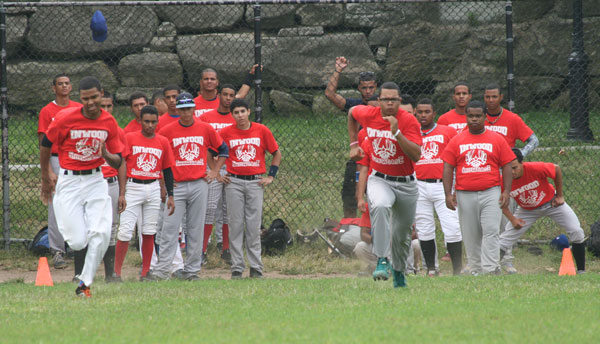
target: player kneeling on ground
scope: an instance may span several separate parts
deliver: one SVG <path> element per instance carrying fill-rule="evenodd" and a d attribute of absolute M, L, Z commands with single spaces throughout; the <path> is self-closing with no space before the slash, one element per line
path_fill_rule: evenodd
<path fill-rule="evenodd" d="M 231 112 L 237 124 L 222 129 L 220 133 L 230 150 L 230 155 L 226 162 L 228 175 L 221 177 L 225 185 L 225 189 L 229 223 L 229 238 L 232 263 L 231 268 L 233 280 L 241 278 L 245 266 L 242 248 L 245 240 L 246 253 L 250 266 L 250 278 L 263 278 L 262 271 L 260 231 L 262 219 L 262 210 L 264 187 L 272 183 L 277 173 L 282 156 L 277 143 L 270 130 L 264 125 L 249 121 L 250 111 L 248 103 L 242 99 L 235 99 L 231 104 Z M 266 172 L 265 157 L 265 151 L 269 152 L 274 156 L 267 177 L 261 176 Z"/>
<path fill-rule="evenodd" d="M 119 208 L 122 212 L 117 238 L 115 261 L 115 273 L 120 277 L 123 263 L 139 216 L 142 215 L 141 227 L 142 235 L 142 268 L 140 281 L 149 280 L 148 273 L 154 248 L 154 236 L 157 230 L 161 198 L 160 184 L 158 180 L 163 172 L 167 195 L 168 195 L 167 206 L 170 211 L 169 215 L 173 214 L 175 207 L 173 196 L 173 174 L 171 168 L 174 162 L 169 142 L 165 137 L 155 134 L 155 129 L 158 122 L 158 111 L 153 105 L 142 107 L 140 115 L 142 130 L 129 133 L 125 136 L 126 142 L 124 152 L 125 163 L 119 168 L 120 182 Z"/>
<path fill-rule="evenodd" d="M 513 215 L 507 207 L 503 207 L 503 213 L 509 220 L 504 231 L 500 236 L 500 242 L 501 256 L 516 243 L 519 238 L 542 216 L 548 216 L 565 229 L 572 244 L 572 251 L 577 267 L 577 273 L 585 272 L 585 257 L 584 232 L 575 213 L 564 200 L 563 191 L 562 172 L 559 166 L 552 163 L 538 162 L 529 162 L 523 163 L 523 156 L 520 150 L 512 148 L 517 158 L 511 164 L 513 180 L 510 194 L 515 200 L 519 206 Z M 549 183 L 548 178 L 553 178 L 556 189 Z"/>

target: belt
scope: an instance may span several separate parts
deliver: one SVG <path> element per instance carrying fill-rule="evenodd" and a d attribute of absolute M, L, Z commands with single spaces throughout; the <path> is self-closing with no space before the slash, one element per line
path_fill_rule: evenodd
<path fill-rule="evenodd" d="M 419 179 L 417 180 L 422 181 L 428 183 L 441 183 L 442 181 L 442 179 Z"/>
<path fill-rule="evenodd" d="M 96 167 L 98 168 L 87 170 L 64 170 L 64 175 L 90 175 L 94 173 L 95 172 L 100 172 L 100 167 Z"/>
<path fill-rule="evenodd" d="M 261 175 L 243 175 L 229 174 L 229 176 L 239 179 L 246 180 L 256 180 L 261 178 Z"/>
<path fill-rule="evenodd" d="M 375 176 L 382 178 L 389 181 L 398 182 L 405 182 L 414 181 L 415 179 L 416 178 L 412 175 L 408 176 L 390 176 L 379 172 L 375 172 Z"/>
<path fill-rule="evenodd" d="M 113 176 L 111 177 L 105 178 L 105 180 L 109 183 L 113 183 L 117 181 L 117 177 Z"/>
<path fill-rule="evenodd" d="M 51 156 L 58 157 L 58 153 L 51 153 Z"/>
<path fill-rule="evenodd" d="M 141 184 L 150 184 L 156 181 L 158 179 L 148 179 L 146 180 L 144 179 L 128 178 L 128 181 L 130 181 L 134 183 Z"/>

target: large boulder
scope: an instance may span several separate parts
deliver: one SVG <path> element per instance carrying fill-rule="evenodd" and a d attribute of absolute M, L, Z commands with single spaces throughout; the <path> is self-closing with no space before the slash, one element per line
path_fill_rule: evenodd
<path fill-rule="evenodd" d="M 412 3 L 370 3 L 368 4 L 357 3 L 346 5 L 346 11 L 344 21 L 345 26 L 356 28 L 372 28 L 380 26 L 386 26 L 397 25 L 410 22 L 416 20 L 424 20 L 432 22 L 438 22 L 440 14 L 438 4 L 434 3 L 426 3 L 422 4 Z"/>
<path fill-rule="evenodd" d="M 254 38 L 253 33 L 236 33 L 232 34 L 181 35 L 177 37 L 177 50 L 184 69 L 187 75 L 189 84 L 194 87 L 198 86 L 202 70 L 209 67 L 217 70 L 221 84 L 230 83 L 237 85 L 241 84 L 253 64 L 254 58 L 253 42 Z"/>
<path fill-rule="evenodd" d="M 115 96 L 115 100 L 120 103 L 128 104 L 130 95 L 135 92 L 142 92 L 150 99 L 155 92 L 161 89 L 158 87 L 120 87 L 116 92 Z"/>
<path fill-rule="evenodd" d="M 139 6 L 135 7 L 131 6 L 92 7 L 77 6 L 73 7 L 41 7 L 29 18 L 29 30 L 27 34 L 27 41 L 31 49 L 46 56 L 53 55 L 64 57 L 89 56 L 101 57 L 105 54 L 112 54 L 123 55 L 140 50 L 150 42 L 158 26 L 158 18 L 152 9 Z M 90 20 L 96 9 L 101 9 L 106 20 L 108 28 L 108 37 L 105 42 L 99 43 L 93 40 L 90 28 Z"/>
<path fill-rule="evenodd" d="M 139 54 L 129 55 L 122 58 L 118 65 L 118 71 L 122 86 L 141 87 L 162 87 L 168 84 L 174 84 L 181 85 L 183 81 L 183 70 L 177 54 L 160 52 L 150 52 Z"/>
<path fill-rule="evenodd" d="M 347 116 L 347 113 L 341 110 L 331 103 L 326 97 L 323 92 L 313 96 L 312 105 L 312 112 L 319 115 L 324 114 L 330 114 L 343 116 Z M 351 90 L 338 90 L 338 94 L 345 98 L 360 98 L 361 96 L 357 89 Z"/>
<path fill-rule="evenodd" d="M 194 33 L 206 31 L 224 31 L 232 28 L 242 19 L 244 12 L 244 5 L 170 5 L 168 6 L 156 6 L 155 10 L 162 21 L 174 23 L 179 33 Z"/>
<path fill-rule="evenodd" d="M 565 82 L 565 78 L 555 77 L 537 77 L 517 77 L 515 80 L 515 107 L 522 112 L 526 112 L 534 109 L 547 108 L 561 92 L 564 88 Z M 503 96 L 507 101 L 507 95 Z"/>
<path fill-rule="evenodd" d="M 513 14 L 512 14 L 514 22 L 522 22 L 539 19 L 543 17 L 547 14 L 554 8 L 555 4 L 555 0 L 530 0 L 526 1 L 512 1 Z"/>
<path fill-rule="evenodd" d="M 6 15 L 6 41 L 7 45 L 6 48 L 8 56 L 18 56 L 19 50 L 23 44 L 28 22 L 27 16 L 23 15 Z"/>
<path fill-rule="evenodd" d="M 301 25 L 306 26 L 319 26 L 332 27 L 341 25 L 344 20 L 344 8 L 342 4 L 306 4 L 308 5 L 303 5 L 297 10 L 296 15 L 299 19 Z"/>
<path fill-rule="evenodd" d="M 377 74 L 380 70 L 369 47 L 366 37 L 363 33 L 337 33 L 314 37 L 265 37 L 263 41 L 263 49 L 264 57 L 263 62 L 266 67 L 264 75 L 265 83 L 277 88 L 312 87 L 325 87 L 334 69 L 336 56 L 346 56 L 349 60 L 349 67 L 341 74 L 338 87 L 350 87 L 356 85 L 358 74 L 362 71 L 371 71 Z"/>
<path fill-rule="evenodd" d="M 303 114 L 310 113 L 310 108 L 294 98 L 291 94 L 284 92 L 276 90 L 270 90 L 269 96 L 274 112 L 279 115 L 287 117 L 294 114 Z"/>
<path fill-rule="evenodd" d="M 296 9 L 298 5 L 290 4 L 264 4 L 260 6 L 260 24 L 262 29 L 278 29 L 282 27 L 289 27 L 294 25 Z M 254 22 L 254 10 L 253 6 L 247 6 L 246 11 L 245 19 L 253 28 Z"/>
<path fill-rule="evenodd" d="M 7 69 L 8 75 L 9 104 L 23 107 L 29 109 L 38 109 L 53 99 L 54 95 L 51 88 L 54 76 L 60 73 L 64 73 L 69 76 L 73 85 L 72 99 L 78 99 L 78 85 L 81 78 L 91 75 L 99 79 L 105 89 L 112 93 L 118 88 L 118 82 L 116 77 L 106 64 L 102 61 L 83 61 L 61 62 L 29 61 L 9 64 Z"/>
<path fill-rule="evenodd" d="M 452 24 L 460 24 L 467 23 L 471 26 L 486 25 L 492 23 L 501 23 L 505 22 L 505 15 L 506 11 L 505 6 L 505 2 L 499 1 L 491 1 L 487 2 L 483 1 L 470 1 L 468 2 L 444 2 L 439 4 L 440 21 L 443 23 Z"/>

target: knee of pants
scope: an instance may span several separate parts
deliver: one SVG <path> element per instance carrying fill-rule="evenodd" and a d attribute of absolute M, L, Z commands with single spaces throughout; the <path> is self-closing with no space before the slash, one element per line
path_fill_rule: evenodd
<path fill-rule="evenodd" d="M 87 238 L 79 238 L 81 239 L 70 240 L 67 242 L 69 246 L 72 250 L 77 251 L 84 249 L 87 245 L 88 243 Z"/>
<path fill-rule="evenodd" d="M 117 233 L 117 239 L 120 241 L 129 241 L 132 239 L 133 235 L 133 228 L 129 228 L 125 226 L 120 226 Z"/>
<path fill-rule="evenodd" d="M 567 236 L 568 236 L 571 243 L 578 244 L 583 243 L 585 235 L 582 229 L 580 228 L 574 231 L 567 232 Z"/>
<path fill-rule="evenodd" d="M 444 241 L 447 243 L 454 243 L 462 241 L 462 236 L 459 230 L 458 233 L 455 233 L 444 235 Z"/>
<path fill-rule="evenodd" d="M 142 234 L 145 235 L 155 235 L 157 232 L 157 223 L 155 222 L 144 222 L 144 223 L 142 227 Z"/>
<path fill-rule="evenodd" d="M 434 240 L 435 238 L 435 227 L 432 228 L 428 227 L 422 227 L 416 226 L 416 230 L 419 240 L 425 241 Z"/>

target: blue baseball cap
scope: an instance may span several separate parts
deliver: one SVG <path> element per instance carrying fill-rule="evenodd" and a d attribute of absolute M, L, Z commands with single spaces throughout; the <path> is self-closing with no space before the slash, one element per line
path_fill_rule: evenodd
<path fill-rule="evenodd" d="M 106 21 L 101 11 L 97 10 L 93 14 L 90 25 L 90 29 L 92 30 L 92 34 L 93 38 L 96 42 L 104 42 L 107 38 L 107 32 L 108 30 Z"/>
<path fill-rule="evenodd" d="M 569 241 L 566 235 L 565 234 L 561 234 L 553 239 L 550 244 L 553 247 L 561 251 L 566 248 L 569 248 Z"/>
<path fill-rule="evenodd" d="M 186 92 L 184 92 L 177 96 L 176 101 L 176 108 L 195 108 L 195 105 L 194 100 L 192 95 Z"/>

